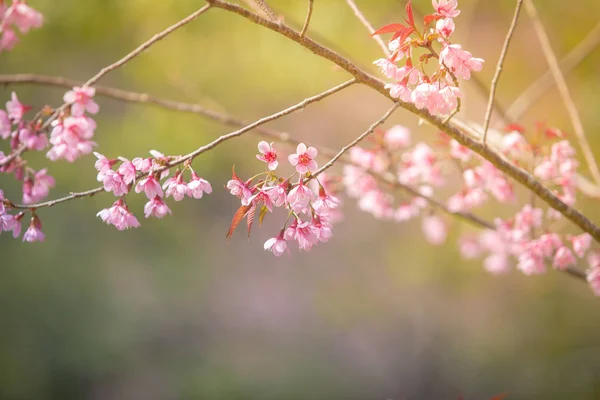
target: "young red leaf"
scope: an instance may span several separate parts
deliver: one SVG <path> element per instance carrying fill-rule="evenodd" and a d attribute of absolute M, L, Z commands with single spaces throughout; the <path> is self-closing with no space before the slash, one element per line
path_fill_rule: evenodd
<path fill-rule="evenodd" d="M 256 205 L 253 204 L 249 210 L 247 214 L 247 229 L 248 237 L 250 237 L 250 233 L 252 225 L 254 220 L 256 208 Z"/>
<path fill-rule="evenodd" d="M 408 0 L 406 7 L 406 12 L 408 17 L 408 21 L 407 21 L 411 27 L 415 27 L 414 18 L 412 7 L 411 0 Z"/>
<path fill-rule="evenodd" d="M 234 171 L 235 165 L 232 165 L 232 180 L 234 180 L 241 181 L 237 175 L 235 173 L 235 169 Z"/>
<path fill-rule="evenodd" d="M 415 31 L 416 30 L 412 27 L 407 27 L 402 30 L 396 32 L 390 40 L 391 41 L 396 40 L 394 39 L 400 38 L 400 43 L 404 43 L 404 42 L 409 35 Z"/>
<path fill-rule="evenodd" d="M 371 36 L 378 35 L 386 33 L 391 33 L 405 28 L 405 26 L 401 24 L 395 23 L 391 24 L 389 24 L 384 26 L 373 32 Z"/>
<path fill-rule="evenodd" d="M 424 18 L 424 24 L 425 26 L 429 25 L 432 21 L 435 21 L 441 18 L 441 16 L 433 14 L 429 15 L 426 15 Z"/>
<path fill-rule="evenodd" d="M 250 205 L 245 205 L 247 206 L 242 205 L 236 212 L 233 217 L 230 227 L 226 236 L 229 239 L 239 224 L 243 219 L 246 215 L 251 207 Z"/>

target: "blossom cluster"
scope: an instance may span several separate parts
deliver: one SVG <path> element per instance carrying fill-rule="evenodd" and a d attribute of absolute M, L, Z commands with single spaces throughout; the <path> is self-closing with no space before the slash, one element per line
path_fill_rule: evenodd
<path fill-rule="evenodd" d="M 394 33 L 388 45 L 391 56 L 379 59 L 373 62 L 387 78 L 393 81 L 385 86 L 390 91 L 390 95 L 403 101 L 413 103 L 418 109 L 426 109 L 433 115 L 452 115 L 460 109 L 460 98 L 464 96 L 459 86 L 459 79 L 468 80 L 472 71 L 481 71 L 484 59 L 474 57 L 459 44 L 454 44 L 449 40 L 455 29 L 454 18 L 460 14 L 457 0 L 432 0 L 435 13 L 424 17 L 424 27 L 421 32 L 416 26 L 410 1 L 407 6 L 407 25 L 396 23 L 387 25 L 378 30 L 374 34 Z M 432 59 L 436 60 L 435 71 L 428 73 L 424 67 Z M 424 49 L 425 53 L 418 57 L 418 61 L 413 61 L 417 56 L 416 49 Z M 439 54 L 433 47 L 437 42 L 441 47 Z M 399 66 L 400 61 L 405 65 Z"/>
<path fill-rule="evenodd" d="M 277 175 L 276 171 L 279 165 L 278 153 L 273 144 L 262 141 L 258 145 L 259 153 L 256 157 L 267 164 L 267 171 L 245 181 L 241 179 L 233 172 L 232 178 L 227 184 L 230 193 L 240 199 L 241 205 L 233 219 L 228 236 L 230 236 L 243 218 L 247 219 L 249 234 L 257 211 L 261 223 L 266 214 L 280 207 L 287 211 L 288 216 L 279 233 L 265 242 L 264 248 L 279 257 L 288 250 L 288 241 L 296 242 L 300 250 L 307 251 L 320 242 L 326 242 L 332 237 L 332 224 L 340 215 L 336 213 L 341 201 L 334 195 L 330 179 L 323 173 L 317 177 L 313 175 L 319 170 L 316 159 L 318 152 L 314 147 L 308 147 L 303 143 L 297 144 L 296 153 L 289 155 L 288 162 L 296 168 L 294 173 L 284 178 Z M 316 188 L 311 188 L 309 181 L 316 181 Z M 298 178 L 296 183 L 291 182 L 297 174 Z M 262 177 L 255 182 L 257 177 Z"/>
<path fill-rule="evenodd" d="M 103 155 L 95 152 L 97 159 L 95 167 L 98 172 L 97 180 L 103 184 L 105 190 L 120 198 L 110 207 L 102 210 L 97 214 L 105 223 L 115 226 L 119 231 L 140 226 L 139 220 L 130 212 L 124 197 L 133 190 L 137 193 L 144 193 L 148 200 L 144 207 L 144 214 L 145 218 L 155 217 L 160 219 L 172 213 L 164 199 L 171 196 L 175 201 L 180 201 L 186 196 L 201 199 L 205 193 L 212 194 L 212 188 L 209 182 L 199 176 L 193 169 L 190 162 L 186 162 L 183 170 L 177 169 L 173 177 L 166 179 L 161 186 L 160 181 L 169 176 L 169 164 L 175 157 L 165 155 L 155 150 L 150 151 L 152 157 L 145 158 L 137 157 L 130 161 L 125 158 L 109 159 Z M 184 173 L 187 169 L 191 173 L 191 178 L 187 183 L 184 179 Z"/>
<path fill-rule="evenodd" d="M 43 15 L 31 7 L 23 0 L 13 0 L 11 5 L 4 4 L 4 0 L 0 0 L 0 53 L 4 50 L 11 51 L 19 40 L 15 30 L 18 30 L 22 33 L 26 33 L 32 28 L 40 28 L 43 22 Z"/>

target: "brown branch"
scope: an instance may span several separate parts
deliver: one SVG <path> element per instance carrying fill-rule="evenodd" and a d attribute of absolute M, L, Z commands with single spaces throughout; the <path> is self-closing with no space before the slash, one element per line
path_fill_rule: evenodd
<path fill-rule="evenodd" d="M 366 28 L 380 47 L 384 53 L 388 58 L 391 56 L 388 46 L 386 46 L 384 42 L 379 35 L 372 35 L 376 31 L 361 11 L 353 0 L 345 0 L 349 6 L 353 11 L 355 15 L 359 20 Z"/>
<path fill-rule="evenodd" d="M 274 114 L 262 118 L 238 130 L 222 136 L 208 144 L 184 156 L 179 157 L 165 166 L 155 170 L 154 173 L 159 173 L 167 169 L 174 167 L 194 158 L 226 141 L 239 136 L 266 123 L 280 118 L 291 113 L 304 108 L 311 103 L 318 101 L 354 84 L 356 81 L 352 79 L 319 94 L 305 99 L 299 103 Z M 68 196 L 44 202 L 29 205 L 19 204 L 10 204 L 11 207 L 17 209 L 35 209 L 49 207 L 74 199 L 93 195 L 103 191 L 103 186 L 83 192 L 77 193 L 72 193 Z M 144 173 L 138 177 L 144 176 Z"/>
<path fill-rule="evenodd" d="M 506 113 L 510 120 L 514 121 L 520 119 L 537 100 L 555 85 L 555 81 L 551 70 L 548 70 L 524 91 L 519 96 L 508 108 Z M 597 48 L 600 43 L 600 21 L 578 45 L 559 61 L 560 68 L 564 76 L 568 74 L 583 61 Z"/>
<path fill-rule="evenodd" d="M 308 29 L 310 22 L 313 10 L 314 4 L 314 0 L 308 0 L 308 9 L 306 18 L 300 34 L 301 37 L 304 37 Z"/>
<path fill-rule="evenodd" d="M 420 117 L 484 158 L 489 161 L 500 170 L 526 187 L 552 207 L 593 237 L 600 243 L 600 229 L 593 222 L 580 212 L 561 201 L 558 197 L 526 171 L 519 167 L 514 165 L 488 146 L 483 145 L 479 138 L 481 134 L 465 126 L 459 125 L 456 119 L 445 123 L 439 118 L 432 115 L 426 110 L 417 109 L 412 103 L 398 102 L 402 108 Z M 212 6 L 232 12 L 260 25 L 279 33 L 296 42 L 316 54 L 333 62 L 354 76 L 357 81 L 377 91 L 391 100 L 395 101 L 384 87 L 384 83 L 359 68 L 348 60 L 337 53 L 320 45 L 306 37 L 300 37 L 298 33 L 283 24 L 275 24 L 234 4 L 228 3 L 222 0 L 208 0 Z"/>
<path fill-rule="evenodd" d="M 333 166 L 336 161 L 341 157 L 350 149 L 355 146 L 363 140 L 374 131 L 377 127 L 385 122 L 398 107 L 400 105 L 396 102 L 381 118 L 374 123 L 363 133 L 347 145 L 342 148 L 333 158 L 319 169 L 312 177 L 316 177 L 320 174 L 328 169 Z"/>
<path fill-rule="evenodd" d="M 503 68 L 503 64 L 512 38 L 516 27 L 523 0 L 517 0 L 517 3 L 511 24 L 503 45 L 501 52 L 491 84 L 490 89 L 490 93 L 487 108 L 484 119 L 483 134 L 482 142 L 486 145 L 487 134 L 491 118 L 497 85 L 501 73 Z"/>
<path fill-rule="evenodd" d="M 538 15 L 536 8 L 531 0 L 527 0 L 526 5 L 527 11 L 532 21 L 534 29 L 539 40 L 542 50 L 551 70 L 567 111 L 591 173 L 596 183 L 600 186 L 600 172 L 594 156 L 586 137 L 582 122 L 569 90 L 564 76 L 561 71 L 556 57 L 553 51 L 548 36 Z"/>

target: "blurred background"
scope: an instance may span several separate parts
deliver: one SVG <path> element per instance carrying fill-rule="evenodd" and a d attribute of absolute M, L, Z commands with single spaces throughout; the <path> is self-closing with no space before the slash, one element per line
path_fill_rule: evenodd
<path fill-rule="evenodd" d="M 454 399 L 487 399 L 506 392 L 509 399 L 600 399 L 600 303 L 585 284 L 555 272 L 531 279 L 517 272 L 499 277 L 489 275 L 478 261 L 462 261 L 455 240 L 470 227 L 454 223 L 446 246 L 433 247 L 422 238 L 419 221 L 402 224 L 378 221 L 360 212 L 352 200 L 344 202 L 345 220 L 336 226 L 331 242 L 304 253 L 277 258 L 263 250 L 263 242 L 277 232 L 282 216 L 271 217 L 248 241 L 242 229 L 226 242 L 225 233 L 239 202 L 224 189 L 234 163 L 239 176 L 250 177 L 264 168 L 254 156 L 258 137 L 252 134 L 226 143 L 196 159 L 193 167 L 213 184 L 213 195 L 169 203 L 174 215 L 160 220 L 142 218 L 143 196 L 131 196 L 130 205 L 143 227 L 123 232 L 103 224 L 94 214 L 115 200 L 104 194 L 39 211 L 47 241 L 30 245 L 0 234 L 0 399 Z M 251 121 L 277 111 L 348 79 L 347 74 L 287 39 L 222 10 L 211 10 L 103 79 L 100 84 L 201 104 Z M 13 51 L 0 54 L 0 72 L 57 75 L 84 81 L 162 29 L 203 6 L 203 1 L 115 0 L 29 0 L 29 4 L 44 14 L 44 27 L 26 34 Z M 146 156 L 151 148 L 170 154 L 185 154 L 231 129 L 195 115 L 176 113 L 145 105 L 133 105 L 98 97 L 98 151 L 112 158 Z M 367 88 L 355 86 L 268 125 L 318 147 L 340 148 L 381 116 L 390 102 Z M 454 41 L 487 61 L 479 77 L 489 84 L 514 8 L 514 1 L 461 0 Z M 371 62 L 382 54 L 343 0 L 316 0 L 309 34 L 375 73 Z M 559 57 L 567 54 L 598 22 L 600 3 L 590 0 L 573 2 L 538 1 L 540 14 Z M 505 107 L 548 68 L 524 12 L 500 80 L 498 100 Z M 600 50 L 593 51 L 567 77 L 595 153 L 600 156 L 598 101 Z M 49 173 L 58 179 L 51 198 L 96 186 L 93 155 L 71 163 L 51 163 Z M 571 132 L 571 126 L 555 89 L 548 91 L 520 121 L 531 130 L 538 120 Z M 23 102 L 37 107 L 61 104 L 65 90 L 39 86 L 0 87 L 2 103 L 16 90 Z M 403 0 L 355 0 L 376 27 L 403 19 Z M 301 27 L 308 4 L 302 0 L 270 0 L 268 4 L 292 26 Z M 397 111 L 386 126 L 397 123 L 412 127 L 414 140 L 435 140 L 436 132 L 405 111 Z M 467 82 L 467 97 L 462 117 L 482 123 L 486 99 Z M 8 198 L 20 192 L 12 178 L 4 177 L 1 184 Z M 581 202 L 579 207 L 600 222 L 597 202 Z M 431 2 L 415 0 L 415 6 L 430 13 Z M 29 158 L 36 169 L 46 164 L 43 156 Z M 482 212 L 490 219 L 497 215 L 493 204 Z M 508 208 L 500 210 L 503 217 L 515 211 Z"/>

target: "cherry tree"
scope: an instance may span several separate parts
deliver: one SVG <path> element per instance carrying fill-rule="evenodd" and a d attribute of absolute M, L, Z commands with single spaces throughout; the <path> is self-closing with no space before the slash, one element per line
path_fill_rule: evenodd
<path fill-rule="evenodd" d="M 0 191 L 0 232 L 26 242 L 46 241 L 42 223 L 43 214 L 58 206 L 67 206 L 73 200 L 107 192 L 106 208 L 94 211 L 99 220 L 121 230 L 140 227 L 142 218 L 163 218 L 172 213 L 168 202 L 202 198 L 223 186 L 239 200 L 226 236 L 231 237 L 244 219 L 248 236 L 253 226 L 267 218 L 277 218 L 274 209 L 284 210 L 279 229 L 262 246 L 276 257 L 290 257 L 295 250 L 306 251 L 333 238 L 336 224 L 342 219 L 344 198 L 355 199 L 358 208 L 377 219 L 399 223 L 420 217 L 423 236 L 432 245 L 458 246 L 465 259 L 479 259 L 487 272 L 498 275 L 514 268 L 528 276 L 554 270 L 589 283 L 594 293 L 600 296 L 600 228 L 576 207 L 580 196 L 600 197 L 600 172 L 559 64 L 532 0 L 516 0 L 514 15 L 496 64 L 478 57 L 453 40 L 453 34 L 461 26 L 458 0 L 433 0 L 430 9 L 416 11 L 408 0 L 402 13 L 390 16 L 390 23 L 376 30 L 353 0 L 345 0 L 381 50 L 381 58 L 372 61 L 380 73 L 376 76 L 311 38 L 310 20 L 315 10 L 314 0 L 307 1 L 308 10 L 301 30 L 292 29 L 263 0 L 254 0 L 255 11 L 223 0 L 207 0 L 200 9 L 158 33 L 119 60 L 103 68 L 84 83 L 65 78 L 26 74 L 0 75 L 0 84 L 30 83 L 65 87 L 62 105 L 47 105 L 37 110 L 21 102 L 15 90 L 0 114 L 0 169 L 3 179 L 16 179 L 23 187 L 19 194 Z M 231 13 L 281 35 L 346 71 L 350 79 L 332 88 L 251 123 L 204 107 L 96 85 L 102 78 L 185 25 L 218 11 Z M 182 155 L 166 155 L 157 150 L 130 160 L 118 155 L 106 155 L 94 138 L 98 127 L 93 117 L 101 111 L 94 98 L 104 96 L 128 102 L 151 103 L 170 110 L 193 112 L 237 129 Z M 524 127 L 518 122 L 528 101 L 539 94 L 538 82 L 506 111 L 494 99 L 509 46 L 522 11 L 528 14 L 570 118 L 574 135 L 561 128 L 544 126 Z M 335 94 L 353 85 L 363 85 L 390 99 L 390 108 L 375 122 L 338 151 L 262 126 Z M 233 168 L 229 182 L 210 183 L 193 164 L 194 159 L 225 142 L 247 134 L 258 134 L 256 171 L 240 173 Z M 11 51 L 30 29 L 43 29 L 43 16 L 26 0 L 0 1 L 0 52 Z M 84 156 L 97 171 L 98 187 L 62 196 L 53 194 L 52 163 L 72 162 Z M 464 86 L 472 83 L 488 95 L 486 111 L 479 121 L 462 121 L 461 104 L 465 96 Z M 418 136 L 402 125 L 385 125 L 388 119 L 399 107 L 409 112 L 427 128 L 436 130 L 439 139 L 433 144 L 418 140 Z M 519 208 L 510 218 L 487 220 L 477 213 L 484 203 Z M 448 228 L 457 219 L 477 227 L 477 233 L 464 233 L 457 243 L 447 243 Z M 130 209 L 126 200 L 131 196 L 145 196 L 147 202 L 141 213 Z M 27 158 L 33 152 L 45 152 L 48 164 L 38 165 Z M 495 71 L 490 85 L 476 76 L 484 67 Z M 521 200 L 514 190 L 521 185 L 531 194 Z M 281 148 L 289 145 L 294 151 L 287 157 L 282 157 Z M 502 121 L 501 126 L 491 127 L 492 113 Z"/>

